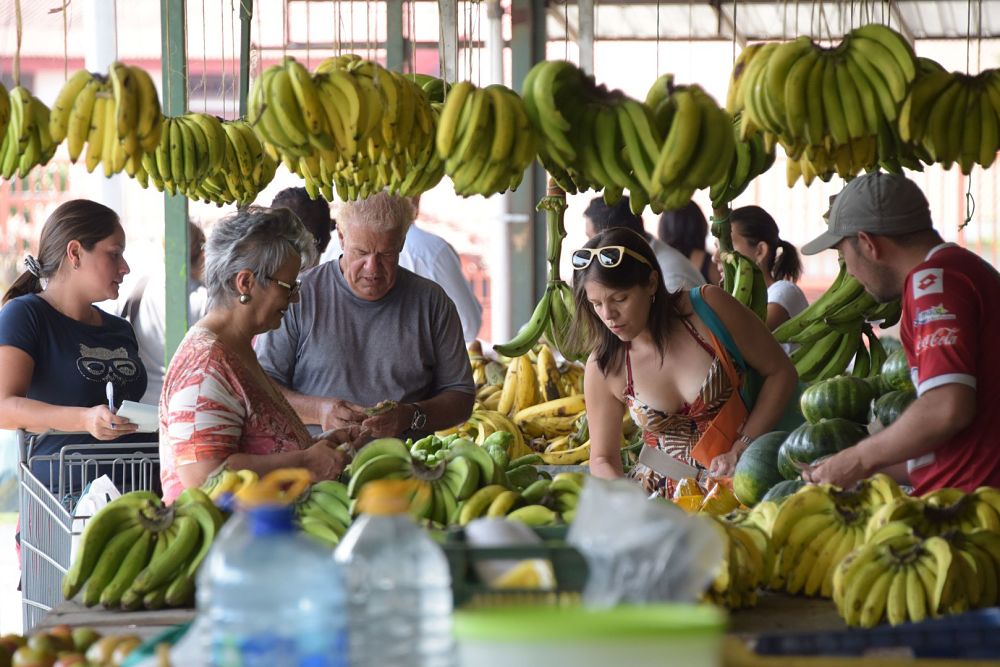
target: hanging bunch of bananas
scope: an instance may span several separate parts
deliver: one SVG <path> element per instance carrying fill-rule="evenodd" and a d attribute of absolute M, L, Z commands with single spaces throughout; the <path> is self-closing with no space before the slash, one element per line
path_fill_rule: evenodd
<path fill-rule="evenodd" d="M 183 491 L 173 505 L 164 506 L 155 494 L 145 491 L 127 493 L 109 503 L 89 520 L 81 537 L 80 548 L 62 583 L 62 592 L 68 601 L 82 591 L 81 602 L 88 607 L 99 603 L 106 608 L 139 609 L 157 609 L 167 606 L 182 606 L 193 604 L 195 575 L 225 518 L 203 491 L 195 486 Z"/>
<path fill-rule="evenodd" d="M 363 198 L 387 188 L 396 195 L 413 196 L 436 184 L 430 176 L 437 172 L 428 168 L 429 154 L 433 152 L 434 116 L 426 96 L 418 85 L 402 76 L 353 54 L 323 60 L 312 74 L 294 58 L 286 57 L 281 64 L 267 68 L 255 82 L 249 98 L 248 120 L 266 143 L 275 159 L 281 159 L 291 171 L 301 176 L 310 195 L 333 200 L 334 190 L 343 201 Z M 410 166 L 422 168 L 417 175 L 407 179 Z"/>
<path fill-rule="evenodd" d="M 453 180 L 455 192 L 464 197 L 478 194 L 486 197 L 517 188 L 526 170 L 535 160 L 537 143 L 533 126 L 527 114 L 524 102 L 515 92 L 497 83 L 480 89 L 468 81 L 461 81 L 450 88 L 441 113 L 436 136 L 436 145 L 439 158 L 445 160 L 445 172 Z"/>
<path fill-rule="evenodd" d="M 754 130 L 744 141 L 740 136 L 741 118 L 738 114 L 733 117 L 733 126 L 735 149 L 735 156 L 725 174 L 711 185 L 709 192 L 713 208 L 719 209 L 724 207 L 745 191 L 752 180 L 769 170 L 775 161 L 774 147 L 766 145 L 763 132 Z"/>
<path fill-rule="evenodd" d="M 241 206 L 252 203 L 273 178 L 278 164 L 264 149 L 260 139 L 247 122 L 239 120 L 203 124 L 201 129 L 222 132 L 224 153 L 219 162 L 213 162 L 210 171 L 199 183 L 188 188 L 185 194 L 190 198 L 214 203 L 220 206 L 235 203 Z M 210 159 L 220 156 L 212 155 Z"/>
<path fill-rule="evenodd" d="M 723 287 L 729 293 L 740 303 L 754 312 L 762 321 L 766 321 L 768 300 L 767 287 L 762 269 L 751 259 L 735 251 L 721 254 L 724 276 Z"/>
<path fill-rule="evenodd" d="M 47 164 L 55 153 L 58 142 L 53 140 L 49 128 L 50 110 L 22 86 L 17 86 L 8 94 L 5 88 L 0 97 L 0 121 L 5 115 L 9 119 L 3 123 L 5 130 L 0 148 L 0 175 L 5 179 L 9 179 L 16 175 L 23 179 L 35 166 Z"/>
<path fill-rule="evenodd" d="M 407 73 L 402 76 L 419 86 L 425 93 L 429 101 L 433 104 L 443 104 L 447 93 L 451 89 L 451 84 L 447 84 L 443 79 L 431 75 L 416 73 Z"/>
<path fill-rule="evenodd" d="M 987 168 L 992 165 L 1000 148 L 1000 69 L 989 69 L 975 75 L 947 71 L 932 61 L 928 61 L 921 69 L 901 110 L 898 124 L 900 137 L 905 141 L 916 143 L 926 151 L 931 161 L 940 163 L 947 169 L 957 162 L 963 174 L 969 175 L 974 164 Z"/>
<path fill-rule="evenodd" d="M 895 121 L 917 71 L 916 58 L 911 47 L 901 35 L 884 25 L 870 24 L 853 29 L 836 47 L 824 49 L 805 36 L 788 42 L 757 44 L 746 47 L 735 63 L 726 106 L 732 112 L 742 111 L 742 130 L 745 139 L 756 129 L 764 130 L 767 143 L 780 142 L 788 155 L 788 182 L 792 185 L 801 175 L 808 185 L 816 176 L 827 181 L 834 173 L 849 179 L 863 169 L 874 168 L 883 157 L 878 149 L 886 144 L 878 141 L 881 125 Z"/>
<path fill-rule="evenodd" d="M 646 106 L 653 113 L 654 127 L 663 138 L 652 155 L 653 167 L 649 174 L 649 190 L 651 201 L 657 204 L 652 209 L 677 209 L 687 204 L 695 190 L 710 187 L 726 178 L 737 155 L 736 150 L 737 141 L 732 130 L 732 118 L 699 85 L 675 86 L 671 75 L 662 75 L 653 85 L 647 95 Z M 637 169 L 635 174 L 642 180 L 644 169 Z M 649 141 L 644 140 L 641 145 L 651 148 Z M 642 126 L 636 123 L 637 132 Z M 628 135 L 623 124 L 623 134 Z"/>
<path fill-rule="evenodd" d="M 826 292 L 803 311 L 778 327 L 773 333 L 778 342 L 798 344 L 791 356 L 801 379 L 807 382 L 822 380 L 841 374 L 853 358 L 855 362 L 852 374 L 858 377 L 870 377 L 877 375 L 887 355 L 869 323 L 879 322 L 882 329 L 896 325 L 901 315 L 901 302 L 897 300 L 880 304 L 866 291 L 859 281 L 847 274 L 845 265 L 841 262 L 839 274 Z"/>
<path fill-rule="evenodd" d="M 204 178 L 224 167 L 225 162 L 227 139 L 220 120 L 214 116 L 202 113 L 189 113 L 178 117 L 165 117 L 160 141 L 154 152 L 143 155 L 141 167 L 145 174 L 139 173 L 136 178 L 145 186 L 149 181 L 158 190 L 172 195 L 196 193 Z M 250 158 L 262 162 L 262 155 L 258 153 Z"/>
<path fill-rule="evenodd" d="M 145 70 L 116 61 L 110 65 L 107 76 L 95 75 L 86 70 L 76 71 L 66 82 L 57 97 L 48 121 L 48 131 L 56 145 L 66 139 L 71 161 L 75 162 L 82 153 L 85 142 L 88 147 L 84 162 L 91 173 L 99 164 L 103 165 L 103 173 L 108 177 L 123 170 L 133 177 L 142 170 L 141 162 L 144 156 L 156 150 L 161 138 L 163 118 L 156 88 L 150 76 Z"/>
<path fill-rule="evenodd" d="M 895 481 L 882 473 L 860 483 L 858 489 L 847 491 L 826 485 L 804 487 L 782 502 L 771 520 L 770 537 L 775 557 L 774 566 L 769 583 L 769 588 L 810 596 L 831 597 L 835 587 L 834 572 L 841 560 L 866 541 L 866 529 L 870 519 L 880 509 L 903 495 Z"/>

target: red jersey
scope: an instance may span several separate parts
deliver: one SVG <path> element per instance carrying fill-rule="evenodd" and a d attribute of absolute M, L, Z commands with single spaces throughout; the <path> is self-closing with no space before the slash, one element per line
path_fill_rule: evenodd
<path fill-rule="evenodd" d="M 1000 390 L 1000 348 L 994 338 L 1000 327 L 1000 276 L 995 269 L 975 254 L 954 244 L 946 243 L 933 248 L 922 263 L 907 276 L 902 299 L 901 338 L 918 396 L 934 388 L 951 383 L 965 384 L 976 389 L 976 414 L 972 424 L 931 453 L 907 463 L 916 495 L 944 487 L 953 487 L 971 491 L 982 485 L 1000 487 L 1000 412 L 996 403 Z"/>

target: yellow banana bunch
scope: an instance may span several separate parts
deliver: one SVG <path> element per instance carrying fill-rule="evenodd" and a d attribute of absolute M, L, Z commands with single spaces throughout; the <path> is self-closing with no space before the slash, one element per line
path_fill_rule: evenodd
<path fill-rule="evenodd" d="M 512 415 L 539 402 L 538 388 L 534 369 L 530 359 L 526 354 L 511 359 L 509 364 L 497 410 L 502 415 Z"/>
<path fill-rule="evenodd" d="M 48 120 L 48 131 L 56 145 L 66 139 L 71 161 L 75 162 L 82 153 L 83 147 L 87 143 L 86 165 L 89 172 L 100 163 L 106 177 L 124 171 L 133 177 L 143 171 L 141 163 L 143 156 L 156 150 L 161 138 L 163 118 L 156 88 L 150 76 L 145 70 L 116 61 L 110 65 L 107 76 L 94 75 L 86 70 L 79 70 L 69 77 L 58 95 Z"/>
<path fill-rule="evenodd" d="M 576 423 L 581 414 L 585 412 L 584 398 L 581 394 L 543 402 L 517 411 L 513 417 L 514 423 L 526 434 L 531 437 L 540 437 L 551 438 L 570 434 L 576 430 Z"/>
<path fill-rule="evenodd" d="M 0 145 L 0 175 L 5 179 L 10 179 L 16 175 L 23 178 L 36 166 L 46 164 L 54 154 L 58 144 L 52 139 L 49 128 L 50 110 L 23 86 L 17 86 L 7 95 L 6 89 L 0 97 L 9 104 L 9 119 L 6 124 L 2 145 Z M 0 101 L 0 117 L 3 116 L 4 104 Z"/>
<path fill-rule="evenodd" d="M 862 25 L 848 33 L 840 44 L 824 49 L 805 36 L 783 43 L 754 44 L 743 50 L 734 67 L 726 106 L 732 113 L 741 112 L 741 135 L 746 140 L 757 130 L 764 131 L 765 146 L 780 142 L 790 158 L 787 175 L 790 185 L 801 177 L 808 185 L 816 176 L 827 181 L 835 172 L 846 179 L 885 160 L 894 165 L 886 132 L 896 119 L 917 71 L 917 61 L 912 49 L 900 34 L 881 24 Z"/>
<path fill-rule="evenodd" d="M 757 605 L 757 591 L 767 580 L 771 552 L 767 535 L 755 525 L 748 523 L 735 523 L 711 514 L 703 514 L 701 520 L 706 521 L 715 528 L 723 543 L 723 563 L 718 573 L 706 593 L 706 598 L 713 603 L 732 609 L 749 608 Z"/>
<path fill-rule="evenodd" d="M 480 89 L 468 81 L 462 81 L 450 87 L 441 112 L 436 134 L 437 157 L 445 161 L 445 171 L 453 181 L 456 193 L 462 196 L 481 195 L 486 196 L 514 189 L 519 185 L 525 171 L 534 161 L 536 154 L 536 137 L 523 100 L 513 91 L 497 83 Z"/>
<path fill-rule="evenodd" d="M 541 343 L 538 349 L 536 363 L 536 374 L 540 396 L 543 400 L 550 401 L 557 399 L 561 396 L 559 384 L 561 376 L 552 350 L 547 344 Z"/>
<path fill-rule="evenodd" d="M 566 364 L 565 370 L 561 370 L 559 381 L 559 392 L 561 396 L 570 396 L 583 393 L 583 387 L 584 369 L 582 365 L 573 362 Z"/>
<path fill-rule="evenodd" d="M 362 198 L 384 189 L 407 196 L 413 196 L 434 185 L 441 171 L 432 159 L 435 127 L 435 115 L 423 90 L 410 80 L 355 55 L 345 55 L 324 60 L 312 74 L 293 58 L 287 56 L 281 64 L 266 69 L 254 84 L 249 101 L 248 120 L 269 147 L 273 158 L 282 160 L 289 169 L 302 177 L 311 196 L 332 200 L 335 192 L 343 200 Z"/>

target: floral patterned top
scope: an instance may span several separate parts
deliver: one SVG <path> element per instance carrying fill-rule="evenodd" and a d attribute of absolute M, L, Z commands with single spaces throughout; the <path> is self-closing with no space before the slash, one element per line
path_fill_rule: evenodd
<path fill-rule="evenodd" d="M 201 327 L 193 327 L 181 343 L 167 371 L 159 404 L 161 480 L 166 504 L 172 502 L 184 488 L 177 474 L 178 466 L 205 460 L 222 460 L 235 453 L 270 454 L 307 448 L 312 442 L 310 434 L 273 381 L 268 378 L 269 388 L 248 372 L 239 358 L 225 348 L 213 332 Z"/>
<path fill-rule="evenodd" d="M 675 413 L 671 414 L 652 407 L 640 400 L 635 394 L 629 353 L 626 347 L 626 363 L 627 382 L 623 398 L 633 420 L 642 430 L 646 446 L 656 447 L 682 462 L 697 467 L 701 467 L 689 454 L 732 393 L 732 388 L 724 369 L 713 348 L 698 332 L 689 321 L 683 320 L 687 330 L 713 359 L 705 380 L 697 396 L 690 404 L 685 402 Z M 670 498 L 673 491 L 673 480 L 669 480 L 642 464 L 636 464 L 628 477 L 639 481 L 647 493 L 658 493 Z"/>

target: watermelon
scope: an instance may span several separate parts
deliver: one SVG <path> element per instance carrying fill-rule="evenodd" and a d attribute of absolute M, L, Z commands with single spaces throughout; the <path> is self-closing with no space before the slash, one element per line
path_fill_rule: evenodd
<path fill-rule="evenodd" d="M 871 402 L 875 394 L 870 382 L 866 379 L 852 376 L 838 376 L 811 385 L 802 394 L 800 401 L 801 410 L 807 421 L 814 424 L 823 419 L 839 417 L 859 423 L 867 423 Z"/>
<path fill-rule="evenodd" d="M 805 486 L 805 482 L 799 478 L 792 480 L 785 480 L 780 482 L 772 487 L 768 491 L 761 500 L 761 502 L 768 501 L 773 501 L 780 504 L 785 498 L 793 494 Z"/>
<path fill-rule="evenodd" d="M 821 419 L 817 424 L 806 423 L 791 432 L 779 450 L 778 459 L 778 468 L 785 479 L 792 480 L 800 477 L 801 470 L 796 463 L 811 464 L 822 457 L 836 453 L 853 445 L 868 435 L 867 426 L 842 418 Z"/>
<path fill-rule="evenodd" d="M 916 399 L 916 395 L 914 391 L 901 390 L 894 390 L 883 395 L 874 401 L 872 408 L 872 420 L 878 421 L 883 427 L 888 426 L 897 419 L 907 406 Z"/>
<path fill-rule="evenodd" d="M 733 480 L 733 490 L 740 502 L 748 506 L 755 506 L 770 488 L 784 479 L 778 470 L 777 463 L 778 452 L 789 432 L 777 431 L 762 435 L 755 439 L 739 458 L 735 470 Z"/>
<path fill-rule="evenodd" d="M 900 348 L 891 353 L 881 367 L 881 373 L 884 384 L 891 390 L 915 390 L 911 378 L 909 364 L 904 350 Z"/>

